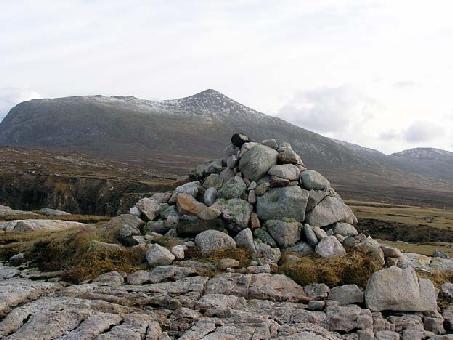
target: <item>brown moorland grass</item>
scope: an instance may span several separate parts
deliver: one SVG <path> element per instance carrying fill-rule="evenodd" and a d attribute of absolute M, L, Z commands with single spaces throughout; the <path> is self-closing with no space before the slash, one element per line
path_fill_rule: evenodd
<path fill-rule="evenodd" d="M 453 210 L 447 209 L 439 209 L 427 207 L 422 207 L 403 205 L 395 205 L 378 203 L 354 201 L 350 200 L 345 202 L 351 206 L 358 219 L 374 219 L 391 223 L 395 222 L 414 227 L 425 226 L 435 229 L 446 230 L 453 230 Z"/>
<path fill-rule="evenodd" d="M 103 273 L 114 270 L 128 272 L 145 268 L 145 248 L 139 246 L 127 248 L 117 244 L 104 243 L 112 240 L 102 229 L 92 226 L 87 226 L 82 228 L 74 228 L 56 232 L 42 231 L 35 231 L 19 233 L 6 233 L 0 234 L 0 259 L 5 260 L 19 252 L 24 252 L 26 259 L 30 261 L 43 271 L 64 271 L 63 279 L 73 283 L 77 283 L 94 278 Z"/>
<path fill-rule="evenodd" d="M 382 269 L 382 265 L 375 259 L 367 255 L 357 251 L 353 251 L 344 256 L 325 258 L 318 257 L 314 255 L 303 257 L 296 261 L 288 259 L 288 254 L 283 255 L 279 269 L 279 272 L 283 273 L 290 277 L 299 284 L 304 286 L 315 282 L 320 283 L 324 283 L 329 286 L 333 286 L 347 284 L 355 284 L 361 287 L 365 287 L 370 276 L 376 271 Z"/>
<path fill-rule="evenodd" d="M 208 255 L 203 255 L 198 247 L 189 247 L 185 252 L 185 260 L 194 260 L 209 263 L 214 265 L 216 269 L 199 274 L 211 277 L 215 276 L 219 272 L 217 266 L 222 258 L 230 258 L 239 261 L 239 267 L 242 268 L 249 266 L 252 259 L 252 255 L 249 251 L 244 248 L 239 247 L 231 249 L 221 250 L 215 251 Z"/>

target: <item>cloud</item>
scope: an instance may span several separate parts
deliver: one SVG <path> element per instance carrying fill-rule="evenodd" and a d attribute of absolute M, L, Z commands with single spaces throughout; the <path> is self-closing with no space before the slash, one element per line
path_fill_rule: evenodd
<path fill-rule="evenodd" d="M 40 94 L 37 92 L 29 89 L 13 88 L 0 88 L 0 122 L 4 118 L 11 108 L 23 101 L 32 99 L 41 98 Z"/>
<path fill-rule="evenodd" d="M 409 126 L 403 133 L 403 137 L 406 141 L 411 143 L 428 142 L 441 138 L 445 135 L 445 131 L 442 127 L 430 122 L 424 121 L 416 121 Z"/>
<path fill-rule="evenodd" d="M 279 110 L 278 115 L 283 118 L 291 122 L 307 129 L 322 133 L 329 133 L 333 135 L 337 133 L 346 131 L 360 124 L 373 118 L 374 113 L 379 106 L 377 102 L 349 86 L 331 87 L 326 87 L 298 93 L 286 104 Z"/>
<path fill-rule="evenodd" d="M 378 135 L 379 140 L 380 139 L 386 141 L 392 140 L 396 140 L 400 138 L 402 133 L 395 130 L 387 130 L 382 132 Z"/>
<path fill-rule="evenodd" d="M 417 82 L 408 80 L 403 80 L 405 81 L 400 81 L 394 82 L 393 86 L 398 89 L 404 89 L 416 87 L 418 85 Z"/>

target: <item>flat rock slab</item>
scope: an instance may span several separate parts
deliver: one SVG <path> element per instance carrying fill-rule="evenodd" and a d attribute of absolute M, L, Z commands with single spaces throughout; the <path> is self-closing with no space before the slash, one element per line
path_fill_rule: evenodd
<path fill-rule="evenodd" d="M 208 281 L 207 288 L 207 294 L 216 294 L 234 295 L 250 299 L 254 299 L 276 301 L 305 302 L 310 300 L 305 294 L 304 289 L 287 276 L 280 274 L 270 274 L 266 273 L 256 274 L 241 274 L 225 273 L 217 276 Z"/>
<path fill-rule="evenodd" d="M 28 219 L 26 220 L 16 220 L 0 223 L 0 231 L 11 232 L 21 232 L 39 230 L 53 231 L 57 231 L 76 227 L 77 228 L 81 227 L 86 226 L 86 224 L 70 221 L 53 220 L 33 219 Z"/>
<path fill-rule="evenodd" d="M 64 297 L 44 297 L 38 300 L 27 303 L 15 309 L 0 322 L 0 339 L 8 335 L 8 339 L 32 340 L 37 339 L 63 339 L 67 340 L 86 339 L 141 339 L 149 335 L 155 335 L 155 338 L 147 337 L 154 340 L 162 333 L 159 324 L 149 315 L 137 312 L 133 312 L 130 308 L 102 301 L 94 301 L 85 299 Z"/>
<path fill-rule="evenodd" d="M 28 279 L 16 278 L 9 279 L 0 281 L 0 317 L 5 315 L 15 306 L 24 302 L 37 299 L 41 296 L 55 291 L 61 288 L 61 285 L 57 283 L 44 282 L 40 281 L 33 281 Z"/>

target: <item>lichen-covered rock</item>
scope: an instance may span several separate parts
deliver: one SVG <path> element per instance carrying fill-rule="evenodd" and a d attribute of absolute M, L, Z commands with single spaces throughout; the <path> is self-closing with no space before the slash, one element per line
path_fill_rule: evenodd
<path fill-rule="evenodd" d="M 279 247 L 285 248 L 293 245 L 297 243 L 300 239 L 300 223 L 296 222 L 286 222 L 279 220 L 267 220 L 264 226 L 273 239 L 275 240 Z"/>
<path fill-rule="evenodd" d="M 47 231 L 56 231 L 68 229 L 73 228 L 81 228 L 87 225 L 77 222 L 69 221 L 54 220 L 34 219 L 27 219 L 25 220 L 14 220 L 0 223 L 0 231 L 11 232 L 24 232 L 40 230 Z"/>
<path fill-rule="evenodd" d="M 316 249 L 316 253 L 323 257 L 341 256 L 346 254 L 346 252 L 344 248 L 335 236 L 327 236 L 327 237 L 323 239 L 317 244 Z"/>
<path fill-rule="evenodd" d="M 214 251 L 219 250 L 231 249 L 236 247 L 236 244 L 233 238 L 231 238 L 228 234 L 214 230 L 207 230 L 197 235 L 195 239 L 195 243 L 200 249 L 203 254 L 208 254 Z"/>
<path fill-rule="evenodd" d="M 318 243 L 318 239 L 316 234 L 311 226 L 307 224 L 306 223 L 303 227 L 303 231 L 306 239 L 310 246 L 315 247 Z"/>
<path fill-rule="evenodd" d="M 333 224 L 337 222 L 343 222 L 353 224 L 357 221 L 350 207 L 348 207 L 338 195 L 336 196 L 327 196 L 312 210 L 307 213 L 306 222 L 311 225 L 322 226 L 327 226 Z"/>
<path fill-rule="evenodd" d="M 158 215 L 161 207 L 160 203 L 150 198 L 146 197 L 136 202 L 136 206 L 143 215 L 149 220 L 154 220 Z"/>
<path fill-rule="evenodd" d="M 175 259 L 175 257 L 168 249 L 157 244 L 151 244 L 146 252 L 146 259 L 150 266 L 168 265 L 172 263 Z"/>
<path fill-rule="evenodd" d="M 300 242 L 291 247 L 287 248 L 287 252 L 288 251 L 292 253 L 296 253 L 297 256 L 306 256 L 314 253 L 314 250 L 308 243 L 304 242 Z"/>
<path fill-rule="evenodd" d="M 329 299 L 336 301 L 341 305 L 355 304 L 359 304 L 363 303 L 364 298 L 364 294 L 362 290 L 356 285 L 343 285 L 341 286 L 334 287 L 330 290 Z"/>
<path fill-rule="evenodd" d="M 301 173 L 300 178 L 301 183 L 304 188 L 308 190 L 324 190 L 331 186 L 328 180 L 318 172 L 314 170 L 306 170 Z"/>
<path fill-rule="evenodd" d="M 218 209 L 221 213 L 223 218 L 228 222 L 233 223 L 238 226 L 242 229 L 246 228 L 249 224 L 250 219 L 253 208 L 251 204 L 244 200 L 235 198 L 235 199 L 225 200 L 221 199 L 215 202 L 210 208 Z"/>
<path fill-rule="evenodd" d="M 305 211 L 308 199 L 308 191 L 302 189 L 296 186 L 288 186 L 290 187 L 275 188 L 268 191 L 263 195 L 257 198 L 257 211 L 258 217 L 264 220 L 270 220 L 274 219 L 281 220 L 286 218 L 290 219 L 294 219 L 301 222 L 305 220 Z"/>
<path fill-rule="evenodd" d="M 216 188 L 214 187 L 210 187 L 205 191 L 204 196 L 204 202 L 207 206 L 211 206 L 216 201 L 218 197 L 218 193 Z"/>
<path fill-rule="evenodd" d="M 431 281 L 426 279 L 418 279 L 415 272 L 412 268 L 402 269 L 394 266 L 376 272 L 372 275 L 368 282 L 365 293 L 365 299 L 367 307 L 374 311 L 383 311 L 387 310 L 394 311 L 420 312 L 427 311 L 437 311 L 437 294 Z"/>
<path fill-rule="evenodd" d="M 174 195 L 175 196 L 182 193 L 184 194 L 188 194 L 194 197 L 196 197 L 198 193 L 200 185 L 200 182 L 198 181 L 191 181 L 193 182 L 186 183 L 182 185 L 175 188 L 173 196 Z"/>
<path fill-rule="evenodd" d="M 270 176 L 274 176 L 286 179 L 290 181 L 294 181 L 299 179 L 300 173 L 300 171 L 297 166 L 296 166 L 292 164 L 283 164 L 281 165 L 276 165 L 272 166 L 268 173 Z"/>
<path fill-rule="evenodd" d="M 263 145 L 258 144 L 253 146 L 250 150 L 246 151 L 242 157 L 239 162 L 239 168 L 242 173 L 248 178 L 252 180 L 257 180 L 266 174 L 272 166 L 276 164 L 277 160 L 277 152 L 273 149 Z"/>
<path fill-rule="evenodd" d="M 224 181 L 222 177 L 218 174 L 211 174 L 207 177 L 206 177 L 203 183 L 203 187 L 206 189 L 210 188 L 211 187 L 218 189 L 216 190 L 220 189 L 223 184 Z"/>
<path fill-rule="evenodd" d="M 292 149 L 291 145 L 287 143 L 283 143 L 278 149 L 278 161 L 283 164 L 289 164 L 287 163 L 294 164 L 302 164 L 302 160 L 300 156 Z"/>
<path fill-rule="evenodd" d="M 339 234 L 345 237 L 358 235 L 358 233 L 357 229 L 352 225 L 347 223 L 343 223 L 339 222 L 341 223 L 336 223 L 333 229 L 333 233 L 335 234 Z"/>
<path fill-rule="evenodd" d="M 253 253 L 257 252 L 256 251 L 255 243 L 253 237 L 252 231 L 248 228 L 246 228 L 238 233 L 235 237 L 234 239 L 238 247 L 242 247 Z"/>
<path fill-rule="evenodd" d="M 263 228 L 258 228 L 260 229 L 255 229 L 254 234 L 256 238 L 260 240 L 264 243 L 269 245 L 272 247 L 276 247 L 277 245 L 277 244 L 270 234 Z"/>
<path fill-rule="evenodd" d="M 247 186 L 242 178 L 238 176 L 234 176 L 234 177 L 225 182 L 219 191 L 219 197 L 222 198 L 227 199 L 240 198 L 244 193 L 247 188 Z"/>

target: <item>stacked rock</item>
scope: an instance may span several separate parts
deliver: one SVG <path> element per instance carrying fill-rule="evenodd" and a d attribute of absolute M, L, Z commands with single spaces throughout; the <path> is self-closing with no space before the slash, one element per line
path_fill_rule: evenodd
<path fill-rule="evenodd" d="M 198 166 L 191 175 L 191 182 L 179 186 L 172 192 L 154 194 L 151 198 L 142 198 L 130 212 L 146 220 L 145 233 L 156 233 L 184 237 L 197 235 L 208 230 L 225 231 L 236 238 L 236 242 L 256 253 L 277 254 L 282 248 L 304 255 L 314 252 L 323 257 L 345 255 L 345 246 L 357 248 L 374 255 L 384 261 L 384 256 L 379 244 L 375 241 L 359 234 L 354 226 L 358 222 L 352 211 L 335 191 L 328 180 L 317 171 L 306 169 L 301 158 L 288 143 L 279 144 L 273 139 L 264 140 L 260 143 L 251 141 L 245 134 L 235 134 L 231 139 L 232 144 L 226 149 L 223 158 L 206 162 Z"/>

